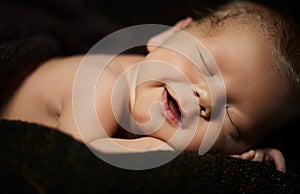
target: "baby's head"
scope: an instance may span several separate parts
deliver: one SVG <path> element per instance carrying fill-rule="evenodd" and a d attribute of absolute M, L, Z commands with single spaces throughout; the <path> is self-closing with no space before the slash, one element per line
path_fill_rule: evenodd
<path fill-rule="evenodd" d="M 300 95 L 300 51 L 299 30 L 297 24 L 285 15 L 262 5 L 247 1 L 234 1 L 224 6 L 220 7 L 215 11 L 208 12 L 206 16 L 204 14 L 201 19 L 197 20 L 191 24 L 188 28 L 201 29 L 200 31 L 207 37 L 214 37 L 219 36 L 227 32 L 231 33 L 235 36 L 249 36 L 260 43 L 261 49 L 265 51 L 261 59 L 265 58 L 264 65 L 268 68 L 265 74 L 266 77 L 270 76 L 270 83 L 265 83 L 273 92 L 274 96 L 266 91 L 257 89 L 257 93 L 262 98 L 266 97 L 266 101 L 258 111 L 267 111 L 261 121 L 266 123 L 255 126 L 259 129 L 259 125 L 264 126 L 265 133 L 263 136 L 267 135 L 274 130 L 282 129 L 286 132 L 290 131 L 284 128 L 285 124 L 295 121 L 300 118 L 300 103 L 299 99 Z M 275 106 L 275 108 L 267 114 L 268 107 Z M 254 60 L 250 58 L 244 60 Z M 253 135 L 257 135 L 254 131 Z"/>
<path fill-rule="evenodd" d="M 218 66 L 224 82 L 227 100 L 225 117 L 219 137 L 211 150 L 227 153 L 235 153 L 244 151 L 256 145 L 274 130 L 291 120 L 299 116 L 299 89 L 300 85 L 299 74 L 299 38 L 295 28 L 287 19 L 265 7 L 249 2 L 240 2 L 236 1 L 214 10 L 200 19 L 192 21 L 183 30 L 198 39 L 205 47 Z M 190 60 L 174 50 L 163 47 L 158 47 L 147 54 L 146 61 L 160 61 L 170 64 L 187 76 L 191 83 L 193 92 L 200 108 L 199 119 L 196 133 L 187 148 L 189 150 L 198 150 L 209 126 L 212 121 L 211 115 L 214 105 L 211 99 L 212 94 L 217 100 L 224 97 L 222 93 L 211 94 L 209 87 L 204 77 Z M 166 114 L 167 120 L 157 132 L 150 134 L 154 137 L 167 141 L 179 130 L 175 124 L 187 118 L 179 109 L 185 102 L 178 97 L 167 84 L 151 81 L 137 87 L 132 110 L 133 117 L 140 122 L 145 122 L 150 119 L 148 108 L 151 103 L 165 97 L 163 103 L 168 110 Z M 180 42 L 181 40 L 173 36 L 168 41 Z M 184 134 L 189 129 L 183 129 L 180 133 Z M 207 62 L 206 66 L 214 66 Z M 181 82 L 179 78 L 173 82 Z M 166 73 L 166 80 L 169 80 Z M 217 80 L 214 84 L 218 85 Z"/>
<path fill-rule="evenodd" d="M 205 33 L 205 36 L 210 37 L 218 36 L 226 31 L 232 33 L 236 36 L 243 34 L 252 36 L 258 40 L 267 52 L 265 54 L 269 55 L 269 59 L 266 63 L 270 64 L 277 74 L 276 76 L 280 76 L 284 81 L 288 81 L 287 88 L 279 89 L 281 94 L 283 89 L 288 94 L 286 100 L 287 102 L 291 102 L 291 105 L 284 108 L 280 111 L 280 114 L 284 115 L 285 119 L 298 118 L 300 115 L 299 107 L 300 75 L 300 71 L 299 30 L 297 24 L 285 15 L 262 5 L 249 1 L 233 1 L 215 10 L 211 10 L 204 14 L 200 15 L 201 18 L 195 20 L 188 28 L 201 28 L 201 33 Z M 239 31 L 242 34 L 238 34 Z"/>

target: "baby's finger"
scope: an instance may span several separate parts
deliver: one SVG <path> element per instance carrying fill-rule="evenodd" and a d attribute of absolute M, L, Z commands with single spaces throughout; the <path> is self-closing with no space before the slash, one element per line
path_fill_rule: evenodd
<path fill-rule="evenodd" d="M 283 155 L 279 150 L 275 149 L 269 149 L 268 152 L 268 157 L 266 159 L 270 161 L 270 160 L 274 162 L 276 169 L 277 170 L 282 172 L 286 172 L 286 167 L 285 160 Z"/>
<path fill-rule="evenodd" d="M 247 160 L 253 160 L 253 159 L 255 156 L 256 152 L 254 150 L 250 150 L 246 152 L 242 154 L 241 153 L 241 158 Z"/>
<path fill-rule="evenodd" d="M 235 154 L 231 155 L 231 157 L 238 158 L 238 159 L 251 160 L 253 159 L 255 155 L 255 151 L 254 150 L 250 150 L 241 154 Z"/>
<path fill-rule="evenodd" d="M 166 31 L 162 32 L 159 34 L 153 37 L 148 41 L 147 46 L 148 51 L 150 51 L 154 50 L 157 46 L 161 45 L 170 37 L 175 33 L 177 29 L 174 27 L 171 28 Z"/>
<path fill-rule="evenodd" d="M 181 20 L 174 25 L 174 26 L 167 30 L 158 34 L 151 38 L 149 40 L 146 47 L 149 52 L 153 50 L 158 46 L 161 45 L 175 33 L 178 29 L 182 29 L 187 26 L 187 25 L 193 21 L 194 20 L 190 17 L 186 17 L 188 18 Z"/>
<path fill-rule="evenodd" d="M 265 153 L 263 150 L 259 149 L 257 150 L 256 150 L 254 158 L 251 160 L 254 161 L 263 162 L 264 161 Z"/>
<path fill-rule="evenodd" d="M 181 20 L 174 25 L 176 28 L 182 29 L 192 22 L 194 20 L 190 17 L 188 17 L 186 18 L 182 20 Z"/>

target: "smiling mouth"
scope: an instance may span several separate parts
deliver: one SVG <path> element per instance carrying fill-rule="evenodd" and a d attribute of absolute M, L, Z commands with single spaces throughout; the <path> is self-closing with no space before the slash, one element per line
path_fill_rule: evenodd
<path fill-rule="evenodd" d="M 170 94 L 166 88 L 164 88 L 161 98 L 162 104 L 164 111 L 164 113 L 166 117 L 169 122 L 177 127 L 179 127 L 181 124 L 181 118 L 182 114 L 181 113 L 181 109 L 178 103 L 174 97 Z"/>

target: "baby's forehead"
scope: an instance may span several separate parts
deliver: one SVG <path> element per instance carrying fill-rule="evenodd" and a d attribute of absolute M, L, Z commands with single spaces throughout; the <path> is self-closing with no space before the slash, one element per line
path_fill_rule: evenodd
<path fill-rule="evenodd" d="M 278 19 L 279 19 L 278 15 L 267 8 L 256 4 L 248 2 L 250 3 L 232 3 L 225 7 L 215 10 L 211 12 L 206 16 L 195 19 L 192 25 L 189 25 L 190 28 L 198 28 L 200 32 L 204 32 L 208 35 L 213 35 L 227 31 L 248 33 L 252 33 L 254 35 L 258 34 L 271 33 L 268 31 L 272 31 L 274 33 L 279 30 L 281 24 Z M 238 36 L 242 34 L 236 34 Z"/>

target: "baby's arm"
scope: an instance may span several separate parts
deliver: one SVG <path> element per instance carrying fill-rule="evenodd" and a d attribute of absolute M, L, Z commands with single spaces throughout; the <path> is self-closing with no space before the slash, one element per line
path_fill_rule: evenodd
<path fill-rule="evenodd" d="M 266 162 L 274 162 L 275 165 L 277 170 L 280 171 L 285 172 L 286 170 L 285 160 L 283 155 L 278 149 L 270 148 L 262 148 L 260 149 L 250 150 L 239 155 L 231 155 L 234 157 L 241 159 L 249 160 L 253 161 Z"/>
<path fill-rule="evenodd" d="M 100 138 L 93 141 L 88 144 L 90 146 L 98 151 L 105 153 L 132 153 L 141 152 L 162 150 L 167 151 L 174 151 L 174 150 L 171 146 L 164 142 L 158 139 L 151 137 L 142 137 L 140 138 L 134 139 L 130 139 L 108 138 Z"/>

